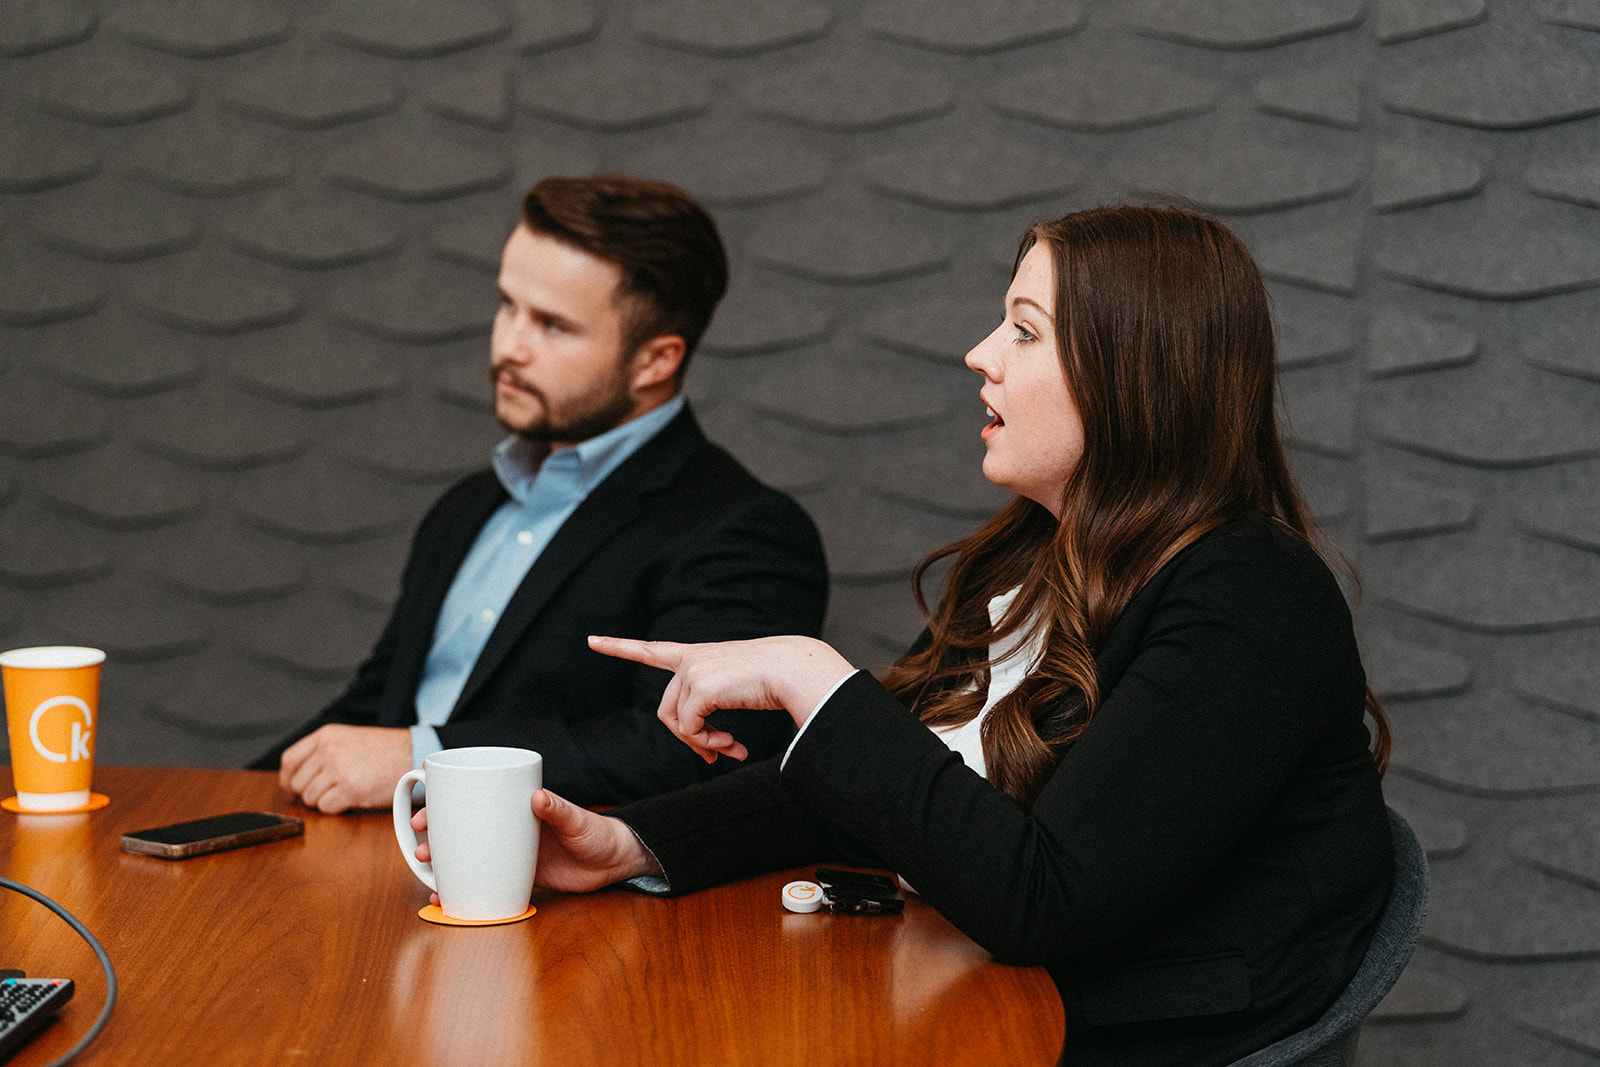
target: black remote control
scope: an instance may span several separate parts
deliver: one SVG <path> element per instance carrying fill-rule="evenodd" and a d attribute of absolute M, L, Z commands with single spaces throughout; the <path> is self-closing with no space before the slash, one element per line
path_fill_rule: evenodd
<path fill-rule="evenodd" d="M 74 982 L 68 979 L 26 978 L 6 978 L 0 981 L 0 1059 L 5 1059 L 22 1045 L 71 999 L 74 993 Z"/>

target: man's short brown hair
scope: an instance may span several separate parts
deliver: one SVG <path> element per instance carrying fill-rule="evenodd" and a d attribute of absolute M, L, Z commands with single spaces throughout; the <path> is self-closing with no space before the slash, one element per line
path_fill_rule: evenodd
<path fill-rule="evenodd" d="M 541 180 L 523 198 L 521 222 L 536 233 L 547 235 L 620 267 L 622 276 L 616 297 L 626 304 L 626 341 L 629 353 L 654 336 L 679 335 L 685 343 L 685 364 L 701 338 L 727 286 L 727 255 L 710 214 L 683 190 L 664 182 L 609 175 L 584 178 L 554 177 Z"/>

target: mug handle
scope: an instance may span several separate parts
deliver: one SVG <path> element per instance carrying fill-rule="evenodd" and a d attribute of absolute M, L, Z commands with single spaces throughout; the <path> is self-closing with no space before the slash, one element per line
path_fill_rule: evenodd
<path fill-rule="evenodd" d="M 436 892 L 438 888 L 431 863 L 424 863 L 415 858 L 415 851 L 419 843 L 416 833 L 410 822 L 412 815 L 412 787 L 414 783 L 426 784 L 425 768 L 408 771 L 397 783 L 393 797 L 393 818 L 395 833 L 403 857 L 416 875 L 423 883 Z"/>

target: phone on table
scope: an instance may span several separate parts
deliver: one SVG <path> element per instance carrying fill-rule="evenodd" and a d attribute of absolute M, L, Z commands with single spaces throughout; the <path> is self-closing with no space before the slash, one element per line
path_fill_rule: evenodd
<path fill-rule="evenodd" d="M 121 848 L 126 852 L 170 859 L 179 859 L 241 847 L 302 834 L 304 821 L 294 816 L 263 812 L 235 812 L 167 826 L 129 832 L 122 835 Z"/>
<path fill-rule="evenodd" d="M 879 914 L 896 914 L 903 911 L 905 901 L 893 879 L 882 875 L 818 867 L 815 873 L 816 880 L 823 888 L 826 905 L 833 913 Z"/>

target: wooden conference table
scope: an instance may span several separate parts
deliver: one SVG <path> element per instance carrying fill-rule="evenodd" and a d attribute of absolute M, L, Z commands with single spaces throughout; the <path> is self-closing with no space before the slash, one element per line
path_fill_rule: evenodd
<path fill-rule="evenodd" d="M 101 767 L 93 786 L 112 800 L 98 813 L 64 816 L 0 814 L 0 873 L 49 895 L 82 920 L 104 945 L 117 971 L 121 995 L 107 1027 L 76 1064 L 228 1064 L 693 1065 L 1053 1064 L 1064 1036 L 1062 1006 L 1043 969 L 999 966 L 931 909 L 914 898 L 898 918 L 792 914 L 780 909 L 780 887 L 807 872 L 773 874 L 670 901 L 618 890 L 570 897 L 535 891 L 536 915 L 520 924 L 481 928 L 435 927 L 416 917 L 428 894 L 401 860 L 388 813 L 327 817 L 296 806 L 265 772 Z M 103 1003 L 105 984 L 95 955 L 61 919 L 26 897 L 0 890 L 0 966 L 77 980 L 77 995 L 58 1020 L 19 1052 L 7 1067 L 36 1067 L 62 1054 L 88 1029 Z M 124 854 L 121 833 L 234 810 L 274 810 L 302 815 L 308 824 L 302 837 L 179 861 Z M 9 768 L 0 768 L 1 795 L 12 795 Z"/>

